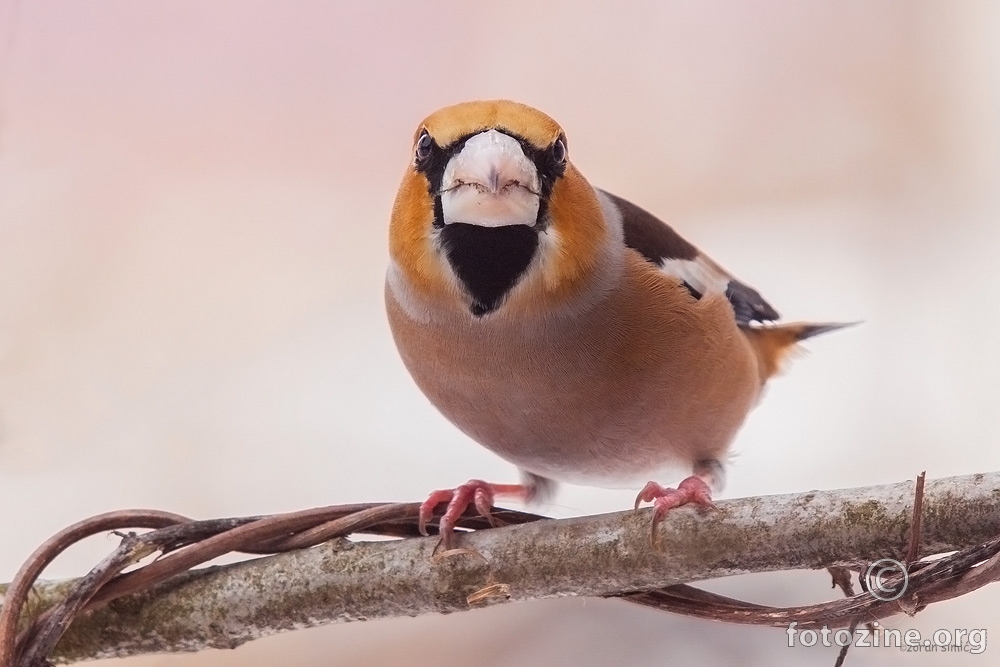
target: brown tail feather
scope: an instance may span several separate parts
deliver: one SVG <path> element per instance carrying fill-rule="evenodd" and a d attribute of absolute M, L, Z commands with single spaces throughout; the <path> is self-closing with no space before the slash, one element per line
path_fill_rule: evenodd
<path fill-rule="evenodd" d="M 794 323 L 762 326 L 742 327 L 743 332 L 751 344 L 757 356 L 762 382 L 770 378 L 780 370 L 783 362 L 799 342 L 819 335 L 859 324 L 859 322 L 841 323 L 801 323 Z"/>

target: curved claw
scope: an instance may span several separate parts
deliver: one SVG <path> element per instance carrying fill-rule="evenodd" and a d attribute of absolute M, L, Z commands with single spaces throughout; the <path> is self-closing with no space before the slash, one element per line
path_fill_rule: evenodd
<path fill-rule="evenodd" d="M 649 536 L 650 542 L 650 546 L 655 546 L 656 542 L 657 528 L 667 511 L 661 512 L 657 510 L 653 514 L 650 525 L 650 531 Z"/>
<path fill-rule="evenodd" d="M 477 510 L 482 516 L 488 520 L 491 526 L 496 526 L 491 510 L 494 504 L 494 494 L 492 488 L 486 487 L 480 487 L 475 489 L 474 496 L 474 503 Z"/>
<path fill-rule="evenodd" d="M 634 509 L 638 509 L 640 504 L 644 502 L 650 502 L 673 490 L 668 489 L 653 481 L 649 481 L 644 487 L 637 496 L 634 505 Z"/>
<path fill-rule="evenodd" d="M 433 491 L 424 502 L 420 506 L 418 521 L 418 529 L 421 535 L 425 536 L 429 536 L 427 529 L 427 523 L 432 518 L 435 509 L 437 505 L 443 502 L 449 502 L 452 500 L 455 490 L 447 489 Z"/>

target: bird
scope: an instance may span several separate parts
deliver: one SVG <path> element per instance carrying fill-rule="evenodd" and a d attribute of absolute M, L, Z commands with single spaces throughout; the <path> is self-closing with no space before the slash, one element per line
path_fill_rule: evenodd
<path fill-rule="evenodd" d="M 551 497 L 559 482 L 609 487 L 636 486 L 679 466 L 692 472 L 674 488 L 647 481 L 634 503 L 653 502 L 653 528 L 670 510 L 687 504 L 714 509 L 712 495 L 723 487 L 728 449 L 766 385 L 801 341 L 848 325 L 840 323 L 779 323 L 779 313 L 754 289 L 733 276 L 659 218 L 627 200 L 591 185 L 569 158 L 567 135 L 555 120 L 531 106 L 508 100 L 481 100 L 447 106 L 426 117 L 414 133 L 408 163 L 392 207 L 389 225 L 389 255 L 384 294 L 389 327 L 403 363 L 422 393 L 456 428 L 521 470 L 520 484 L 499 484 L 473 479 L 455 488 L 433 491 L 419 509 L 422 534 L 440 504 L 446 506 L 437 528 L 450 549 L 457 519 L 472 505 L 487 518 L 497 496 L 530 501 Z"/>

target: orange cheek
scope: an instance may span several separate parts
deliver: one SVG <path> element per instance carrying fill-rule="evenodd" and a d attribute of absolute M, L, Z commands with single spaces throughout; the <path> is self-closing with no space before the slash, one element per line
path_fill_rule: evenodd
<path fill-rule="evenodd" d="M 444 288 L 446 280 L 431 238 L 433 219 L 433 204 L 428 192 L 428 185 L 426 177 L 409 169 L 397 194 L 393 207 L 389 229 L 390 255 L 404 272 L 414 288 L 425 293 Z"/>
<path fill-rule="evenodd" d="M 592 187 L 571 164 L 565 174 L 554 186 L 549 202 L 551 225 L 558 241 L 557 254 L 553 261 L 547 263 L 544 269 L 546 288 L 560 296 L 565 296 L 579 287 L 593 271 L 607 233 L 600 205 Z"/>

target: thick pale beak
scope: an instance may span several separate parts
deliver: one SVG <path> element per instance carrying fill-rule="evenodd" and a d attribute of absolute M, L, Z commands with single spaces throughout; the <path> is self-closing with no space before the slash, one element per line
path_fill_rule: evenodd
<path fill-rule="evenodd" d="M 539 208 L 540 186 L 536 166 L 524 153 L 517 140 L 496 130 L 490 130 L 474 136 L 467 140 L 462 150 L 449 161 L 442 178 L 441 197 L 444 224 L 465 223 L 489 227 L 516 225 L 532 226 L 536 223 Z"/>

